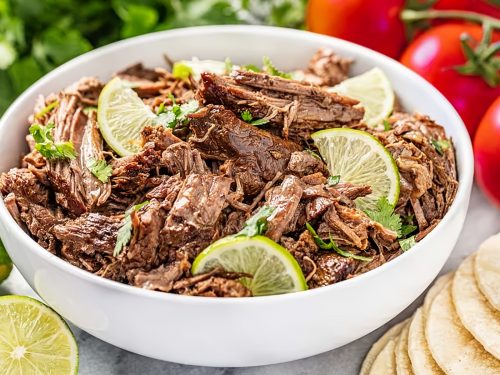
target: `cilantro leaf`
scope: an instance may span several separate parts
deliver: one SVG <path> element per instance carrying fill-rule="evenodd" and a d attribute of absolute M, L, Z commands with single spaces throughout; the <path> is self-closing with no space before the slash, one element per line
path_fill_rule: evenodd
<path fill-rule="evenodd" d="M 269 57 L 265 56 L 263 58 L 263 70 L 270 75 L 275 76 L 276 76 L 287 79 L 291 79 L 292 77 L 291 73 L 286 73 L 281 71 L 274 66 Z"/>
<path fill-rule="evenodd" d="M 236 237 L 243 236 L 253 237 L 259 235 L 263 234 L 267 229 L 268 219 L 272 214 L 274 212 L 274 208 L 267 206 L 262 206 L 260 210 L 245 222 L 243 229 L 235 235 Z"/>
<path fill-rule="evenodd" d="M 48 124 L 46 127 L 39 124 L 33 124 L 29 129 L 30 134 L 32 135 L 36 143 L 35 148 L 45 157 L 50 160 L 53 159 L 76 159 L 76 154 L 72 142 L 54 142 L 51 132 L 51 130 L 55 127 L 54 124 Z"/>
<path fill-rule="evenodd" d="M 377 203 L 377 208 L 374 210 L 366 210 L 365 213 L 373 220 L 377 222 L 387 228 L 397 233 L 399 238 L 401 234 L 402 222 L 401 217 L 393 212 L 394 210 L 393 206 L 389 203 L 386 197 L 381 197 Z"/>
<path fill-rule="evenodd" d="M 339 248 L 335 242 L 330 233 L 329 238 L 330 242 L 326 242 L 322 239 L 319 236 L 311 225 L 306 221 L 306 228 L 311 234 L 315 242 L 321 249 L 326 250 L 334 250 L 338 254 L 342 256 L 347 258 L 351 258 L 362 261 L 367 262 L 372 261 L 373 258 L 369 257 L 366 257 L 354 254 L 352 252 Z"/>
<path fill-rule="evenodd" d="M 252 121 L 253 117 L 250 111 L 248 110 L 244 110 L 241 114 L 241 118 L 246 122 L 248 122 Z"/>
<path fill-rule="evenodd" d="M 231 59 L 228 57 L 227 57 L 224 62 L 225 64 L 225 70 L 226 74 L 227 74 L 231 73 L 233 69 L 233 65 Z"/>
<path fill-rule="evenodd" d="M 250 122 L 251 125 L 255 126 L 259 126 L 264 125 L 270 122 L 268 121 L 270 120 L 263 118 L 261 119 L 257 119 Z"/>
<path fill-rule="evenodd" d="M 161 107 L 162 112 L 158 111 L 159 113 L 156 119 L 156 124 L 162 125 L 168 128 L 174 129 L 178 124 L 186 125 L 188 121 L 187 115 L 195 112 L 199 109 L 199 104 L 197 100 L 192 100 L 188 102 L 181 105 L 176 104 L 175 99 L 172 99 L 173 105 L 169 107 L 165 108 L 165 106 Z"/>
<path fill-rule="evenodd" d="M 388 131 L 392 129 L 392 127 L 391 123 L 387 120 L 386 119 L 383 121 L 384 131 Z"/>
<path fill-rule="evenodd" d="M 251 64 L 249 64 L 241 66 L 242 69 L 247 71 L 258 72 L 262 72 L 262 69 L 261 69 L 255 65 Z"/>
<path fill-rule="evenodd" d="M 400 233 L 399 237 L 403 238 L 414 232 L 417 228 L 417 226 L 410 224 L 403 224 L 401 227 Z"/>
<path fill-rule="evenodd" d="M 137 212 L 138 211 L 149 203 L 149 200 L 136 205 L 126 211 L 122 223 L 122 225 L 118 231 L 117 235 L 117 239 L 114 250 L 113 255 L 115 258 L 121 253 L 130 240 L 132 235 L 132 224 L 131 215 L 133 211 Z"/>
<path fill-rule="evenodd" d="M 442 156 L 444 155 L 444 151 L 451 147 L 451 144 L 449 140 L 437 140 L 433 139 L 432 138 L 431 143 L 437 152 L 439 154 Z"/>
<path fill-rule="evenodd" d="M 172 74 L 174 78 L 183 79 L 188 79 L 193 73 L 193 72 L 192 68 L 184 63 L 180 62 L 175 62 L 172 69 Z"/>
<path fill-rule="evenodd" d="M 327 180 L 328 187 L 329 186 L 333 186 L 337 185 L 340 181 L 340 175 L 335 175 L 333 176 L 329 176 Z"/>
<path fill-rule="evenodd" d="M 399 242 L 401 248 L 403 252 L 407 251 L 417 243 L 415 239 L 415 236 L 411 236 L 411 237 L 404 239 L 400 239 Z"/>
<path fill-rule="evenodd" d="M 105 160 L 101 160 L 92 158 L 88 160 L 86 167 L 91 171 L 94 176 L 102 182 L 106 184 L 109 180 L 110 175 L 111 176 L 113 171 L 111 165 L 107 164 Z"/>

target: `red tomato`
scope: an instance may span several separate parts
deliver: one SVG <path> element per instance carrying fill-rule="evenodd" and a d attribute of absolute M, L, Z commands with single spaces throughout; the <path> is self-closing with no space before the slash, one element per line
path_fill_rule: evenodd
<path fill-rule="evenodd" d="M 480 41 L 483 33 L 481 26 L 470 24 L 444 24 L 430 29 L 423 33 L 412 42 L 402 55 L 401 62 L 408 67 L 421 75 L 441 91 L 458 111 L 466 125 L 472 137 L 482 116 L 491 103 L 500 95 L 500 86 L 490 87 L 481 76 L 470 76 L 459 73 L 455 68 L 466 64 L 466 59 L 460 40 L 460 36 L 465 33 L 469 34 L 475 41 Z M 495 33 L 493 37 L 494 42 L 500 40 L 500 33 Z"/>
<path fill-rule="evenodd" d="M 492 104 L 481 121 L 474 140 L 474 148 L 476 175 L 477 181 L 483 191 L 496 205 L 500 207 L 500 96 Z"/>
<path fill-rule="evenodd" d="M 403 23 L 399 17 L 400 13 L 404 6 L 405 0 L 310 0 L 308 4 L 306 21 L 308 30 L 341 38 L 373 49 L 394 58 L 399 56 L 406 43 Z"/>

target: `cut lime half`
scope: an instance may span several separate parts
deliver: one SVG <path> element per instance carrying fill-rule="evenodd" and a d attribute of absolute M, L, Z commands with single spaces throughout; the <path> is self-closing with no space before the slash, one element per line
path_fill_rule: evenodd
<path fill-rule="evenodd" d="M 363 120 L 369 127 L 375 127 L 382 124 L 384 120 L 392 113 L 395 101 L 395 95 L 391 84 L 388 78 L 380 68 L 374 68 L 362 74 L 343 81 L 339 84 L 327 90 L 359 100 L 365 111 Z"/>
<path fill-rule="evenodd" d="M 375 137 L 364 131 L 346 128 L 338 128 L 319 131 L 311 136 L 321 155 L 327 164 L 331 176 L 340 176 L 340 182 L 350 183 L 356 185 L 370 185 L 372 193 L 364 197 L 357 198 L 355 202 L 357 207 L 362 210 L 373 210 L 381 197 L 386 197 L 389 203 L 395 206 L 399 198 L 400 184 L 398 168 L 391 154 Z"/>
<path fill-rule="evenodd" d="M 108 82 L 102 90 L 98 100 L 98 109 L 97 113 L 99 126 L 102 136 L 108 144 L 118 155 L 123 156 L 134 154 L 140 151 L 142 147 L 141 131 L 147 125 L 152 125 L 157 117 L 144 103 L 132 88 L 130 83 L 122 80 L 117 77 Z"/>
<path fill-rule="evenodd" d="M 299 265 L 293 256 L 284 248 L 265 236 L 245 237 L 247 236 L 235 237 L 230 236 L 216 242 L 211 245 L 198 255 L 193 264 L 192 271 L 194 275 L 207 272 L 216 268 L 221 268 L 229 272 L 242 272 L 254 276 L 250 278 L 242 277 L 239 281 L 248 288 L 254 296 L 259 296 L 281 294 L 306 290 L 307 286 L 304 276 Z"/>
<path fill-rule="evenodd" d="M 15 375 L 20 374 L 78 374 L 78 348 L 74 337 L 70 329 L 61 317 L 51 309 L 37 300 L 28 297 L 18 296 L 2 296 L 0 300 L 0 366 L 3 374 Z"/>

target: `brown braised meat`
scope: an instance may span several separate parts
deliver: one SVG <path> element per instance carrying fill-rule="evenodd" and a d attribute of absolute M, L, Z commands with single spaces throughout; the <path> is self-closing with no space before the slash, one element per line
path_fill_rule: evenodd
<path fill-rule="evenodd" d="M 357 125 L 363 117 L 364 111 L 355 100 L 341 96 L 305 82 L 295 81 L 265 74 L 246 71 L 239 71 L 230 76 L 219 76 L 209 73 L 202 73 L 202 80 L 203 84 L 199 94 L 206 103 L 221 104 L 239 114 L 247 110 L 252 114 L 253 118 L 269 120 L 270 125 L 278 129 L 285 139 L 289 138 L 299 143 L 308 140 L 311 133 L 315 131 L 327 128 Z"/>
<path fill-rule="evenodd" d="M 203 250 L 216 241 L 244 230 L 254 230 L 286 248 L 298 262 L 310 289 L 330 285 L 378 267 L 403 253 L 400 234 L 374 220 L 356 206 L 356 199 L 372 193 L 371 186 L 335 182 L 310 139 L 311 132 L 332 127 L 355 127 L 375 135 L 393 156 L 399 169 L 401 192 L 395 211 L 407 227 L 416 226 L 412 233 L 418 242 L 437 226 L 453 202 L 458 186 L 454 149 L 443 128 L 425 116 L 395 113 L 388 120 L 391 129 L 384 131 L 369 129 L 361 122 L 364 111 L 357 101 L 328 92 L 326 88 L 347 79 L 352 60 L 337 55 L 329 49 L 320 49 L 302 71 L 303 80 L 299 81 L 244 70 L 222 75 L 203 73 L 200 80 L 176 78 L 163 68 L 149 69 L 138 63 L 116 74 L 120 79 L 132 82 L 139 97 L 156 114 L 161 106 L 164 116 L 174 115 L 178 121 L 177 127 L 145 126 L 142 132 L 142 150 L 122 158 L 103 142 L 97 122 L 95 107 L 103 85 L 94 78 L 84 78 L 58 93 L 38 98 L 28 124 L 53 125 L 52 134 L 55 142 L 72 142 L 76 158 L 46 158 L 38 150 L 34 136 L 26 135 L 27 153 L 22 156 L 20 166 L 0 174 L 0 189 L 6 208 L 22 229 L 48 251 L 78 267 L 105 278 L 150 290 L 194 296 L 219 297 L 250 297 L 249 281 L 253 275 L 225 271 L 219 268 L 195 276 L 191 272 L 191 264 Z M 96 160 L 104 161 L 113 169 L 106 183 L 95 177 L 89 165 Z M 181 105 L 195 98 L 200 99 L 200 110 L 185 117 Z M 270 212 L 264 224 L 252 215 L 264 212 Z"/>
<path fill-rule="evenodd" d="M 270 133 L 248 124 L 238 118 L 230 111 L 221 106 L 208 106 L 195 114 L 191 115 L 190 127 L 194 135 L 190 139 L 190 143 L 199 150 L 204 158 L 219 160 L 225 162 L 219 169 L 229 176 L 240 180 L 245 194 L 256 195 L 263 187 L 267 181 L 273 180 L 277 173 L 283 172 L 287 166 L 293 152 L 300 150 L 299 146 L 292 142 L 284 140 Z"/>

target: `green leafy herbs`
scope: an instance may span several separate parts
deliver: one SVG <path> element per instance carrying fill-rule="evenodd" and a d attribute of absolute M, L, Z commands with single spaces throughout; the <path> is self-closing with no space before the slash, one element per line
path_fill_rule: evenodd
<path fill-rule="evenodd" d="M 107 164 L 105 160 L 91 158 L 88 161 L 86 166 L 96 178 L 100 180 L 101 182 L 106 183 L 109 181 L 109 177 L 111 176 L 113 171 L 111 165 Z"/>
<path fill-rule="evenodd" d="M 247 64 L 249 65 L 245 65 L 241 66 L 242 69 L 247 71 L 258 72 L 262 72 L 262 69 L 258 67 L 257 66 L 252 64 Z"/>
<path fill-rule="evenodd" d="M 132 212 L 136 212 L 138 211 L 149 203 L 149 201 L 146 201 L 136 205 L 126 211 L 122 223 L 122 225 L 118 231 L 117 235 L 117 239 L 114 250 L 113 254 L 116 258 L 120 254 L 129 242 L 131 238 L 132 234 L 132 221 L 131 216 Z"/>
<path fill-rule="evenodd" d="M 451 144 L 449 140 L 438 140 L 432 139 L 431 142 L 437 153 L 443 156 L 445 151 L 446 150 L 451 147 Z"/>
<path fill-rule="evenodd" d="M 174 78 L 181 79 L 188 79 L 193 73 L 193 72 L 192 68 L 184 63 L 180 62 L 175 62 L 172 69 L 172 74 Z"/>
<path fill-rule="evenodd" d="M 388 201 L 386 197 L 381 197 L 377 203 L 377 206 L 375 210 L 366 210 L 365 213 L 373 220 L 377 222 L 387 228 L 397 233 L 399 238 L 401 234 L 402 222 L 400 215 L 394 213 L 394 208 Z"/>
<path fill-rule="evenodd" d="M 241 118 L 246 122 L 252 125 L 257 126 L 268 124 L 269 120 L 264 118 L 260 119 L 256 119 L 254 120 L 252 115 L 250 111 L 248 110 L 244 110 L 241 114 Z"/>
<path fill-rule="evenodd" d="M 390 131 L 392 129 L 392 125 L 391 124 L 388 120 L 385 120 L 383 121 L 384 131 Z"/>
<path fill-rule="evenodd" d="M 171 99 L 174 105 L 167 107 L 160 105 L 157 112 L 158 114 L 156 121 L 157 124 L 162 125 L 168 128 L 175 129 L 178 125 L 185 126 L 189 120 L 186 115 L 196 112 L 199 108 L 199 104 L 197 100 L 192 100 L 188 102 L 181 105 L 178 105 L 172 95 Z"/>
<path fill-rule="evenodd" d="M 337 185 L 340 181 L 340 175 L 335 175 L 333 176 L 329 176 L 327 180 L 328 187 L 329 186 L 333 186 Z"/>
<path fill-rule="evenodd" d="M 405 239 L 400 239 L 399 242 L 402 251 L 407 251 L 417 243 L 415 239 L 415 236 L 412 236 Z"/>
<path fill-rule="evenodd" d="M 54 101 L 50 103 L 37 113 L 34 116 L 35 119 L 37 119 L 41 118 L 52 111 L 55 108 L 59 105 L 59 101 L 57 100 Z"/>
<path fill-rule="evenodd" d="M 227 57 L 224 62 L 225 66 L 225 72 L 226 74 L 230 74 L 231 73 L 233 69 L 233 65 L 231 59 L 228 57 Z"/>
<path fill-rule="evenodd" d="M 51 131 L 54 127 L 54 124 L 49 124 L 45 126 L 38 124 L 33 124 L 29 129 L 30 134 L 32 135 L 36 143 L 35 147 L 42 155 L 48 159 L 75 159 L 77 155 L 71 142 L 54 142 Z"/>
<path fill-rule="evenodd" d="M 265 56 L 263 58 L 263 70 L 270 75 L 276 76 L 287 79 L 292 79 L 292 75 L 290 73 L 286 73 L 281 71 L 274 66 L 269 57 Z"/>
<path fill-rule="evenodd" d="M 243 229 L 235 235 L 236 237 L 240 236 L 244 236 L 253 237 L 265 233 L 267 229 L 267 219 L 271 216 L 274 211 L 274 208 L 267 206 L 262 206 L 260 210 L 245 222 Z"/>
<path fill-rule="evenodd" d="M 365 262 L 373 261 L 371 257 L 366 257 L 354 254 L 352 252 L 339 248 L 333 239 L 331 235 L 329 235 L 329 242 L 325 242 L 316 232 L 314 228 L 306 221 L 306 228 L 311 234 L 316 244 L 323 250 L 333 250 L 338 254 L 342 256 L 347 258 L 351 258 Z"/>

